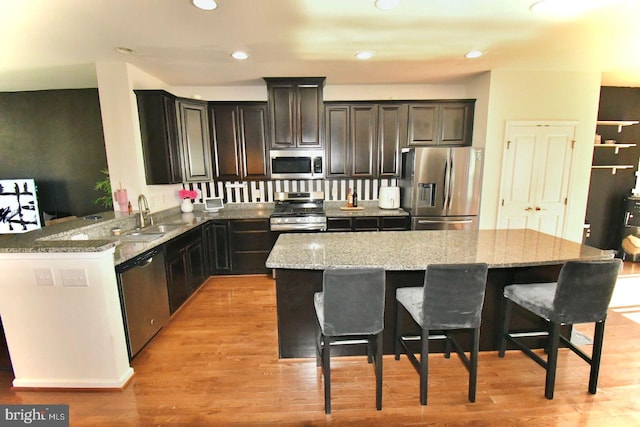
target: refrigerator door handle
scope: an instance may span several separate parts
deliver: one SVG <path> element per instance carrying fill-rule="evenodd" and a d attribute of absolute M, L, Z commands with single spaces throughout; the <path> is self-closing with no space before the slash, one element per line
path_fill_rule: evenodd
<path fill-rule="evenodd" d="M 445 211 L 448 211 L 449 206 L 450 202 L 449 198 L 450 194 L 450 150 L 448 155 L 445 158 L 445 164 L 443 182 L 444 182 L 443 189 L 443 207 Z"/>
<path fill-rule="evenodd" d="M 447 212 L 450 211 L 453 203 L 453 196 L 452 192 L 455 184 L 454 163 L 453 158 L 453 154 L 450 149 L 449 154 L 450 161 L 449 164 L 449 186 L 448 184 L 449 190 Z"/>
<path fill-rule="evenodd" d="M 459 220 L 417 220 L 418 224 L 424 224 L 443 223 L 462 224 L 466 224 L 471 223 L 474 221 L 471 219 L 463 219 Z"/>

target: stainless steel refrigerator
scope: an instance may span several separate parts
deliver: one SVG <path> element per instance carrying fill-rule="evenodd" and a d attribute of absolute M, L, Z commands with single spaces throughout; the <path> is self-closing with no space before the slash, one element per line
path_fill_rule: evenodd
<path fill-rule="evenodd" d="M 404 150 L 402 154 L 402 176 L 400 180 L 401 200 L 401 207 L 411 214 L 411 230 L 444 229 L 477 229 L 480 199 L 483 158 L 483 150 L 471 147 L 418 147 Z"/>

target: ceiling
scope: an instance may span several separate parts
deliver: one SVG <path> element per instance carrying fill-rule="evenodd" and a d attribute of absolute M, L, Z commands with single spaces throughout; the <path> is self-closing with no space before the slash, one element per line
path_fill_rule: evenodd
<path fill-rule="evenodd" d="M 212 11 L 200 11 L 187 0 L 0 0 L 0 91 L 97 87 L 95 62 L 128 62 L 172 86 L 256 85 L 266 76 L 327 76 L 327 84 L 432 84 L 460 82 L 479 73 L 495 69 L 578 70 L 602 72 L 602 85 L 640 87 L 640 0 L 559 0 L 580 5 L 581 9 L 570 16 L 561 17 L 530 12 L 529 7 L 535 0 L 402 0 L 396 9 L 383 11 L 374 8 L 372 0 L 218 0 L 219 7 Z M 367 61 L 356 60 L 354 54 L 362 50 L 372 50 L 375 56 Z M 251 56 L 245 61 L 234 60 L 229 55 L 236 50 L 244 50 Z M 482 50 L 485 55 L 471 61 L 463 56 L 472 49 Z M 116 52 L 115 47 L 126 47 L 136 51 L 129 55 Z"/>

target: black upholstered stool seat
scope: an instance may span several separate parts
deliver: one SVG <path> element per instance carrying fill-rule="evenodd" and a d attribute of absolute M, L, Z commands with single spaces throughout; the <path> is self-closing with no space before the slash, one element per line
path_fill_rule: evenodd
<path fill-rule="evenodd" d="M 399 360 L 401 346 L 420 375 L 420 402 L 425 406 L 427 402 L 429 339 L 446 339 L 446 348 L 445 357 L 449 357 L 451 345 L 469 372 L 469 386 L 468 397 L 471 402 L 475 402 L 477 371 L 477 361 L 479 346 L 479 332 L 488 268 L 487 264 L 479 263 L 475 264 L 445 265 L 429 265 L 425 271 L 424 287 L 406 287 L 396 289 L 396 324 L 394 338 L 395 359 Z M 402 316 L 403 308 L 421 328 L 420 343 L 420 361 L 409 348 L 408 342 L 418 338 L 402 333 Z M 474 334 L 469 358 L 449 331 L 469 329 Z M 441 332 L 435 335 L 430 332 Z"/>
<path fill-rule="evenodd" d="M 368 362 L 374 364 L 376 379 L 376 406 L 379 411 L 382 406 L 382 333 L 384 329 L 385 273 L 383 269 L 339 269 L 325 270 L 323 274 L 323 291 L 314 294 L 314 305 L 318 321 L 317 358 L 318 365 L 323 367 L 325 396 L 325 413 L 331 413 L 330 363 L 330 353 L 332 345 L 366 342 L 368 351 Z M 363 341 L 353 340 L 361 336 Z"/>
<path fill-rule="evenodd" d="M 620 259 L 593 261 L 571 261 L 564 264 L 560 272 L 558 282 L 508 285 L 504 289 L 503 329 L 499 349 L 499 356 L 504 358 L 507 342 L 511 343 L 546 370 L 545 395 L 548 399 L 553 399 L 558 349 L 560 341 L 591 366 L 589 386 L 589 392 L 595 395 L 596 391 L 607 311 L 621 265 Z M 509 332 L 509 326 L 511 309 L 513 302 L 549 322 L 549 329 L 544 331 Z M 593 346 L 591 358 L 578 348 L 567 338 L 560 334 L 560 326 L 595 322 Z M 537 335 L 548 336 L 547 353 L 547 360 L 543 359 L 526 346 L 520 336 L 521 334 L 529 337 Z"/>

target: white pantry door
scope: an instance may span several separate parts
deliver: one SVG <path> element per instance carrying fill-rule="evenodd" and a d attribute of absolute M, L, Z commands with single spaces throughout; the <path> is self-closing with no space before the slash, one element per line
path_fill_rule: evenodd
<path fill-rule="evenodd" d="M 497 228 L 528 228 L 563 238 L 570 178 L 572 168 L 576 128 L 576 123 L 534 123 L 512 122 L 507 124 L 506 137 L 503 154 L 500 202 L 498 213 Z"/>

